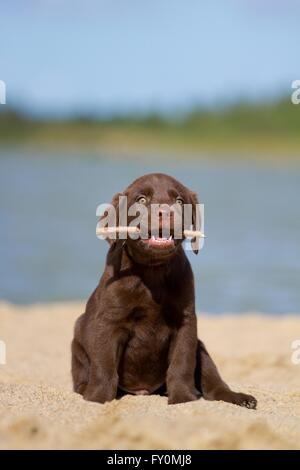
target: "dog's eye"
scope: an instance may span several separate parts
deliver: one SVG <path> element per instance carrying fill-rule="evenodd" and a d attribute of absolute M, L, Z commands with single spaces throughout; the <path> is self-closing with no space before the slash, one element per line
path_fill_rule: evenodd
<path fill-rule="evenodd" d="M 147 204 L 147 200 L 145 196 L 140 196 L 137 200 L 138 203 L 146 205 L 144 204 Z"/>
<path fill-rule="evenodd" d="M 177 197 L 176 199 L 176 203 L 180 205 L 183 205 L 183 199 L 181 197 Z"/>

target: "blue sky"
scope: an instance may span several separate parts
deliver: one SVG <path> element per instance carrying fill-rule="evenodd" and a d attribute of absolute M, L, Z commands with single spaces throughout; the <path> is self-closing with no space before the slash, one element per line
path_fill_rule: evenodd
<path fill-rule="evenodd" d="M 33 113 L 66 113 L 74 111 L 83 112 L 90 110 L 100 113 L 128 109 L 172 109 L 198 104 L 213 105 L 240 98 L 263 99 L 290 92 L 291 81 L 300 78 L 300 64 L 299 55 L 300 33 L 299 21 L 300 1 L 294 0 L 187 0 L 153 0 L 149 1 L 135 0 L 11 0 L 1 5 L 0 20 L 0 79 L 5 81 L 7 86 L 7 102 L 24 106 Z"/>

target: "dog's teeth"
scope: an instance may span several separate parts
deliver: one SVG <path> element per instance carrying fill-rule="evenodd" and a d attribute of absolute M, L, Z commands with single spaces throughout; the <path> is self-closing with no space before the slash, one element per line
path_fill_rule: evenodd
<path fill-rule="evenodd" d="M 155 236 L 153 234 L 151 237 L 152 240 L 155 240 Z"/>
<path fill-rule="evenodd" d="M 169 240 L 169 241 L 172 240 L 172 235 L 170 235 Z"/>

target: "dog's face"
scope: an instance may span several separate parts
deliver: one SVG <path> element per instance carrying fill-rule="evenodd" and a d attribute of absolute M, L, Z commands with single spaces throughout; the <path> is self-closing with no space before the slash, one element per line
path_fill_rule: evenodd
<path fill-rule="evenodd" d="M 195 214 L 198 202 L 196 194 L 187 188 L 171 176 L 159 173 L 152 173 L 141 177 L 137 179 L 125 189 L 124 193 L 119 193 L 114 196 L 112 203 L 119 212 L 119 196 L 126 196 L 128 208 L 134 205 L 140 205 L 146 215 L 147 224 L 140 223 L 140 229 L 144 228 L 144 235 L 135 239 L 128 237 L 125 242 L 131 255 L 136 261 L 148 264 L 154 264 L 166 262 L 174 255 L 183 242 L 183 236 L 177 239 L 177 234 L 185 228 L 191 228 L 195 219 Z M 188 204 L 191 215 L 191 223 L 189 227 L 186 226 L 186 221 L 184 214 L 187 209 Z M 135 214 L 128 217 L 128 224 L 137 218 Z"/>

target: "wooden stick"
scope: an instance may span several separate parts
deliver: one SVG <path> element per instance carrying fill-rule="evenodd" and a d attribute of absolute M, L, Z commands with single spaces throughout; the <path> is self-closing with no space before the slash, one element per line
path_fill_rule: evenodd
<path fill-rule="evenodd" d="M 203 232 L 199 231 L 189 230 L 184 230 L 184 233 L 185 237 L 192 238 L 196 237 L 201 238 L 206 238 L 206 236 Z"/>
<path fill-rule="evenodd" d="M 137 227 L 132 226 L 118 226 L 114 227 L 97 227 L 96 231 L 96 235 L 107 235 L 113 233 L 139 233 L 140 231 L 141 230 Z M 190 238 L 206 238 L 205 234 L 200 231 L 188 230 L 184 230 L 184 236 Z"/>

